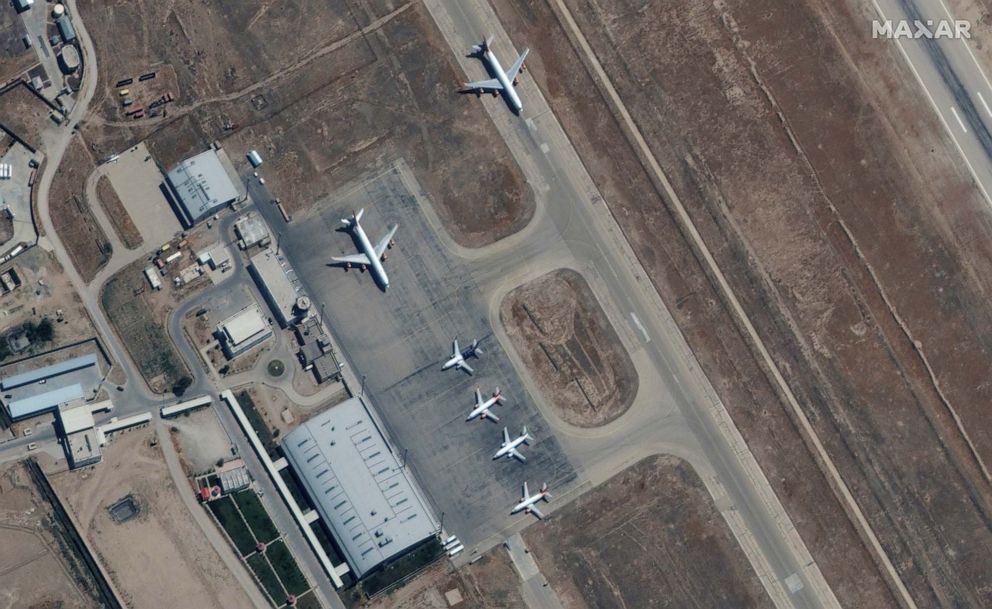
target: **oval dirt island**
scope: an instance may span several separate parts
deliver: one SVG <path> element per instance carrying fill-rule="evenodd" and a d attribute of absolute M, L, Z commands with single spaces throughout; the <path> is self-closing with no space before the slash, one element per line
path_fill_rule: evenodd
<path fill-rule="evenodd" d="M 501 321 L 517 353 L 527 365 L 531 376 L 556 414 L 567 423 L 581 427 L 597 427 L 613 421 L 629 409 L 638 390 L 638 378 L 631 359 L 584 278 L 571 269 L 558 269 L 516 288 L 506 295 L 500 307 Z"/>

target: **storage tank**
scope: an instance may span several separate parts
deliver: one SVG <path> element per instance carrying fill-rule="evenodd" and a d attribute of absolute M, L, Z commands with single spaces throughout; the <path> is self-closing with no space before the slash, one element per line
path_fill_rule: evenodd
<path fill-rule="evenodd" d="M 54 5 L 53 10 L 53 17 L 58 18 L 65 14 L 65 8 L 63 4 L 59 3 Z"/>

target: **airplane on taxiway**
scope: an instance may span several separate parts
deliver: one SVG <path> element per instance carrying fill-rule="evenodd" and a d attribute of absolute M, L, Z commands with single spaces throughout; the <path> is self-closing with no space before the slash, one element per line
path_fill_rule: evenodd
<path fill-rule="evenodd" d="M 481 94 L 487 92 L 491 93 L 495 96 L 503 93 L 513 113 L 519 115 L 522 111 L 522 103 L 514 88 L 518 82 L 518 75 L 525 70 L 524 61 L 530 50 L 526 48 L 518 57 L 509 69 L 505 71 L 491 50 L 493 37 L 489 37 L 481 43 L 472 47 L 472 55 L 480 57 L 487 67 L 494 78 L 466 83 L 464 91 Z"/>
<path fill-rule="evenodd" d="M 382 264 L 387 258 L 386 250 L 394 245 L 393 237 L 398 227 L 395 223 L 383 238 L 373 247 L 360 223 L 361 218 L 365 209 L 361 209 L 350 218 L 341 219 L 342 224 L 351 232 L 358 244 L 361 252 L 357 254 L 331 258 L 334 262 L 349 268 L 356 267 L 364 271 L 368 269 L 378 285 L 385 291 L 389 286 L 389 279 Z"/>

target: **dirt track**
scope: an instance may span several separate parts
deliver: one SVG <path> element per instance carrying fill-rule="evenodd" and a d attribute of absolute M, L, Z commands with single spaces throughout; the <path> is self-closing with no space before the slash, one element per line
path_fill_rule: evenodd
<path fill-rule="evenodd" d="M 604 425 L 617 418 L 629 409 L 637 393 L 638 379 L 633 365 L 619 338 L 585 280 L 580 274 L 568 268 L 549 273 L 515 289 L 504 298 L 500 310 L 500 318 L 517 352 L 526 363 L 547 401 L 564 421 L 582 427 L 594 427 Z"/>
<path fill-rule="evenodd" d="M 745 307 L 920 606 L 984 606 L 992 602 L 989 573 L 977 567 L 992 559 L 988 488 L 948 412 L 948 403 L 963 420 L 981 455 L 989 450 L 989 423 L 981 414 L 992 386 L 974 376 L 987 370 L 990 308 L 986 303 L 990 233 L 983 205 L 954 161 L 953 150 L 916 90 L 895 49 L 859 37 L 862 14 L 842 2 L 771 2 L 761 9 L 744 3 L 651 2 L 645 11 L 624 8 L 619 2 L 570 0 L 574 15 Z M 534 46 L 538 60 L 528 63 L 604 192 L 609 203 L 828 579 L 844 606 L 893 607 L 895 602 L 810 458 L 789 417 L 724 310 L 650 180 L 596 90 L 546 2 L 496 1 L 497 10 L 518 44 Z M 934 369 L 942 395 L 932 381 L 920 353 Z M 847 62 L 857 60 L 861 75 Z"/>
<path fill-rule="evenodd" d="M 101 72 L 102 105 L 85 129 L 101 154 L 123 149 L 145 137 L 156 160 L 166 168 L 219 138 L 235 159 L 256 148 L 267 161 L 262 170 L 271 190 L 291 213 L 301 213 L 339 186 L 401 157 L 409 162 L 453 238 L 466 247 L 480 247 L 520 230 L 534 214 L 533 194 L 478 100 L 454 93 L 463 76 L 424 7 L 418 3 L 391 3 L 387 8 L 378 2 L 293 0 L 272 11 L 266 2 L 239 2 L 235 11 L 197 4 L 165 5 L 150 0 L 109 6 L 86 0 L 80 7 L 96 44 Z M 169 117 L 118 122 L 113 83 L 143 69 L 154 61 L 164 61 L 176 69 L 180 101 L 168 106 Z"/>

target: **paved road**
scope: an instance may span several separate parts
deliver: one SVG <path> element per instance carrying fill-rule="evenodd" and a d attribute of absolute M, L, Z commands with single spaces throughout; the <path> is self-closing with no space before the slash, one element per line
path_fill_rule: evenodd
<path fill-rule="evenodd" d="M 992 104 L 992 84 L 971 49 L 977 42 L 961 38 L 922 39 L 895 39 L 895 41 L 922 88 L 925 97 L 931 104 L 954 142 L 987 201 L 992 204 Z M 954 17 L 943 0 L 873 0 L 875 9 L 882 18 L 891 20 L 954 21 Z"/>

